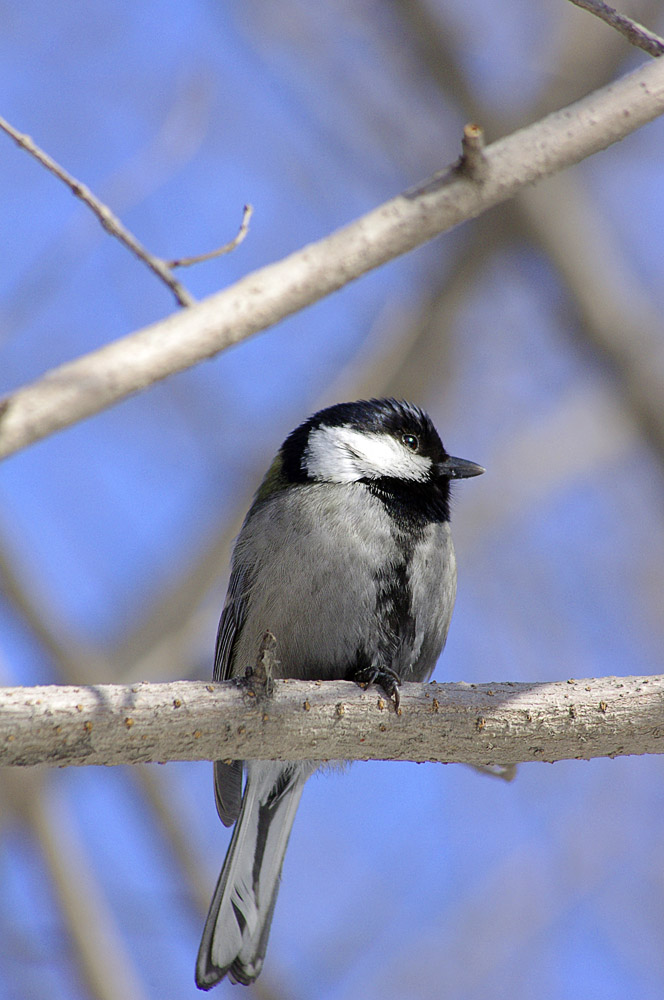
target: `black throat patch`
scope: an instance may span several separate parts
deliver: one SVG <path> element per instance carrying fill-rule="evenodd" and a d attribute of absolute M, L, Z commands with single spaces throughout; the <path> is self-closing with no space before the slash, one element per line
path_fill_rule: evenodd
<path fill-rule="evenodd" d="M 362 480 L 371 494 L 381 501 L 399 529 L 405 532 L 419 532 L 428 524 L 450 521 L 450 485 L 448 479 L 430 479 L 421 483 L 395 478 L 384 477 L 376 480 Z"/>

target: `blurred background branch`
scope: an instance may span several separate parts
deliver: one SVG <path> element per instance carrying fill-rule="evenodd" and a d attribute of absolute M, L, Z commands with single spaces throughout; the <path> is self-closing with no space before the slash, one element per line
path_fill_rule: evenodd
<path fill-rule="evenodd" d="M 664 41 L 659 36 L 640 25 L 632 19 L 621 14 L 602 0 L 570 0 L 577 6 L 595 15 L 619 32 L 633 45 L 645 51 L 654 57 L 658 57 L 664 54 Z"/>

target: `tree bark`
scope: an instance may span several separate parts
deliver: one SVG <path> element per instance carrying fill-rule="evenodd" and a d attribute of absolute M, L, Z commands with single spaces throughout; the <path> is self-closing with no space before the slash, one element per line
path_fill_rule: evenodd
<path fill-rule="evenodd" d="M 160 761 L 263 758 L 278 759 L 388 759 L 510 765 L 514 763 L 664 752 L 664 675 L 539 683 L 447 684 L 403 684 L 400 713 L 377 687 L 362 689 L 350 682 L 275 680 L 269 697 L 256 679 L 211 684 L 189 680 L 160 684 L 16 687 L 0 688 L 0 765 L 110 765 Z"/>

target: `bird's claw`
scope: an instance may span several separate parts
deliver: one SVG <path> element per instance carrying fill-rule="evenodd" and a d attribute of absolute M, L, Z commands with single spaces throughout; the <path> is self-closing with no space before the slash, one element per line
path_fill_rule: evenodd
<path fill-rule="evenodd" d="M 400 713 L 400 699 L 399 688 L 401 681 L 399 674 L 390 667 L 375 667 L 371 666 L 358 669 L 349 674 L 348 678 L 364 688 L 372 684 L 377 684 L 383 689 L 389 699 L 393 699 L 396 712 Z"/>

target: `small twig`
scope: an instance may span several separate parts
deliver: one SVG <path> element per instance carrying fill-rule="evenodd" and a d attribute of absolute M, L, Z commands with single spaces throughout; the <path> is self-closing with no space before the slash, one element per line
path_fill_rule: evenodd
<path fill-rule="evenodd" d="M 150 268 L 172 291 L 180 305 L 187 306 L 194 304 L 194 299 L 181 283 L 172 275 L 166 262 L 150 253 L 119 220 L 106 205 L 97 198 L 86 186 L 71 175 L 47 154 L 37 146 L 29 136 L 19 132 L 0 116 L 0 128 L 7 134 L 23 149 L 31 155 L 49 171 L 69 187 L 73 194 L 85 203 L 97 217 L 104 229 L 121 242 Z"/>
<path fill-rule="evenodd" d="M 571 0 L 572 3 L 581 8 L 590 12 L 617 30 L 632 44 L 640 48 L 656 58 L 664 53 L 664 39 L 625 15 L 621 14 L 601 0 Z"/>
<path fill-rule="evenodd" d="M 456 170 L 477 183 L 482 183 L 486 177 L 488 166 L 484 151 L 485 147 L 483 128 L 476 124 L 470 123 L 465 125 L 462 138 L 462 154 Z"/>
<path fill-rule="evenodd" d="M 247 203 L 244 207 L 242 220 L 238 231 L 235 237 L 229 242 L 217 249 L 200 255 L 166 261 L 168 267 L 172 269 L 179 267 L 187 267 L 219 257 L 233 251 L 246 237 L 249 227 L 249 223 L 253 213 L 253 206 Z"/>

